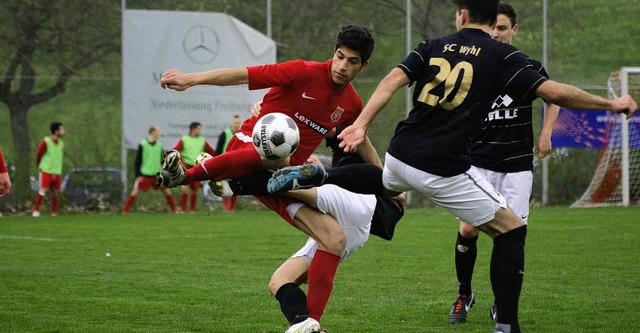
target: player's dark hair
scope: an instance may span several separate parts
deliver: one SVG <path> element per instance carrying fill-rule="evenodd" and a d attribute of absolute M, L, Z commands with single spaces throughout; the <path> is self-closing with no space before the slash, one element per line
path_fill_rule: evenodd
<path fill-rule="evenodd" d="M 477 24 L 484 24 L 493 25 L 496 20 L 498 12 L 498 8 L 499 0 L 452 0 L 455 5 L 456 3 L 458 10 L 462 9 L 466 9 L 469 13 L 469 22 Z"/>
<path fill-rule="evenodd" d="M 339 47 L 343 46 L 360 53 L 361 62 L 364 63 L 368 61 L 374 49 L 374 40 L 367 28 L 353 25 L 346 25 L 342 27 L 340 34 L 338 34 L 335 49 L 336 51 Z"/>
<path fill-rule="evenodd" d="M 240 118 L 240 116 L 238 115 L 234 115 L 233 118 Z"/>
<path fill-rule="evenodd" d="M 201 123 L 197 122 L 192 122 L 189 126 L 189 130 L 192 131 L 198 127 L 202 126 Z"/>
<path fill-rule="evenodd" d="M 159 127 L 155 125 L 153 125 L 149 128 L 148 133 L 148 134 L 152 134 L 154 131 L 159 130 Z"/>
<path fill-rule="evenodd" d="M 50 130 L 51 134 L 55 134 L 55 132 L 59 130 L 62 125 L 63 127 L 63 124 L 59 122 L 55 122 L 50 124 Z"/>
<path fill-rule="evenodd" d="M 506 16 L 510 19 L 511 25 L 513 27 L 517 24 L 516 19 L 517 19 L 517 15 L 514 9 L 509 3 L 501 1 L 499 4 L 498 9 L 498 14 L 502 14 Z"/>

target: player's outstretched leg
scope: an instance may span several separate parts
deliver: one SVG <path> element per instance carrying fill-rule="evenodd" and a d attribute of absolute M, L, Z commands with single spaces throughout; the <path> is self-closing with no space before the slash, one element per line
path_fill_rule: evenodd
<path fill-rule="evenodd" d="M 299 166 L 294 166 L 282 168 L 275 172 L 269 181 L 267 187 L 269 193 L 274 193 L 299 189 L 309 188 L 322 185 L 326 178 L 326 174 L 324 170 L 321 166 L 312 163 Z"/>
<path fill-rule="evenodd" d="M 165 188 L 175 187 L 182 184 L 186 178 L 186 169 L 183 164 L 181 160 L 180 153 L 176 150 L 169 150 L 163 158 L 163 162 L 162 171 L 158 172 L 155 177 L 156 179 L 156 186 L 159 186 Z"/>

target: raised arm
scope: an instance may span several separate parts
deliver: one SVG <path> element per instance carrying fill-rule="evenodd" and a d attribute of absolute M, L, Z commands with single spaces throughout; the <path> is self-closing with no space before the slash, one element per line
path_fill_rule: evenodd
<path fill-rule="evenodd" d="M 573 86 L 549 80 L 541 84 L 536 91 L 536 94 L 541 97 L 546 101 L 550 102 L 569 109 L 588 109 L 592 110 L 603 109 L 611 111 L 615 113 L 623 113 L 627 115 L 628 120 L 637 109 L 637 104 L 632 97 L 628 95 L 612 100 L 607 99 L 588 93 L 583 90 Z"/>
<path fill-rule="evenodd" d="M 226 86 L 233 85 L 248 84 L 248 70 L 245 68 L 227 68 L 223 69 L 217 69 L 204 72 L 188 73 L 184 73 L 176 69 L 170 69 L 165 72 L 161 79 L 161 87 L 172 89 L 178 91 L 183 91 L 195 85 L 209 85 Z"/>
<path fill-rule="evenodd" d="M 558 117 L 560 107 L 557 105 L 545 102 L 544 115 L 544 120 L 543 127 L 537 141 L 536 149 L 540 158 L 543 158 L 550 154 L 552 148 L 551 139 L 552 134 L 554 125 Z"/>
<path fill-rule="evenodd" d="M 397 90 L 404 86 L 408 85 L 410 81 L 406 74 L 400 68 L 394 68 L 380 83 L 364 108 L 362 112 L 353 124 L 342 131 L 338 138 L 344 140 L 339 144 L 340 148 L 344 148 L 344 152 L 355 152 L 358 146 L 365 141 L 366 131 L 375 117 L 386 105 L 391 99 Z"/>

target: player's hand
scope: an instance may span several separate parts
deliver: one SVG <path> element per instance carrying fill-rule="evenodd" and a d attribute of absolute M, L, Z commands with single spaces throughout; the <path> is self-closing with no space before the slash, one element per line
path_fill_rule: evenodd
<path fill-rule="evenodd" d="M 161 80 L 161 87 L 164 89 L 169 88 L 178 91 L 183 91 L 192 86 L 189 82 L 188 78 L 188 74 L 186 74 L 174 68 L 168 70 L 162 75 Z"/>
<path fill-rule="evenodd" d="M 259 117 L 259 116 L 261 112 L 261 107 L 262 101 L 258 101 L 251 106 L 251 113 L 253 117 Z"/>
<path fill-rule="evenodd" d="M 406 200 L 406 192 L 402 192 L 404 193 L 401 193 L 395 197 L 392 198 L 392 202 L 397 206 L 397 208 L 401 210 L 404 209 Z"/>
<path fill-rule="evenodd" d="M 629 95 L 626 95 L 619 98 L 612 100 L 612 106 L 610 110 L 615 113 L 622 113 L 626 114 L 627 119 L 631 118 L 633 114 L 638 110 L 638 106 L 635 100 Z"/>
<path fill-rule="evenodd" d="M 544 158 L 549 155 L 552 149 L 552 146 L 551 139 L 550 135 L 543 133 L 541 133 L 541 134 L 537 141 L 536 147 L 539 159 L 540 158 Z"/>
<path fill-rule="evenodd" d="M 358 146 L 364 142 L 366 135 L 366 130 L 361 126 L 354 123 L 346 128 L 338 135 L 338 139 L 342 140 L 339 145 L 339 147 L 344 149 L 344 152 L 351 153 L 356 153 Z"/>
<path fill-rule="evenodd" d="M 307 159 L 306 164 L 315 164 L 324 169 L 324 167 L 322 163 L 318 157 L 314 155 L 312 155 Z"/>
<path fill-rule="evenodd" d="M 0 197 L 2 197 L 9 194 L 11 187 L 11 180 L 10 182 L 9 176 L 7 172 L 3 172 L 5 173 L 0 173 Z"/>

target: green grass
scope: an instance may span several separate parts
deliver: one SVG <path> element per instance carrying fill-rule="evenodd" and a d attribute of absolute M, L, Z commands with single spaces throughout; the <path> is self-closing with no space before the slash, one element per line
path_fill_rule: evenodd
<path fill-rule="evenodd" d="M 269 211 L 183 215 L 155 214 L 105 215 L 63 215 L 56 218 L 0 217 L 0 331 L 93 332 L 282 332 L 287 328 L 277 303 L 268 292 L 267 283 L 273 270 L 305 241 L 305 237 Z M 640 320 L 637 315 L 639 286 L 640 207 L 583 209 L 551 208 L 533 210 L 527 243 L 526 277 L 521 302 L 521 323 L 526 332 L 627 332 L 640 328 Z M 440 209 L 410 210 L 398 228 L 395 241 L 387 242 L 373 238 L 338 270 L 333 295 L 322 322 L 331 332 L 489 332 L 493 329 L 487 312 L 492 299 L 488 278 L 488 265 L 492 242 L 486 237 L 481 236 L 474 285 L 478 301 L 465 324 L 453 326 L 447 323 L 448 311 L 457 291 L 453 259 L 456 221 Z"/>

